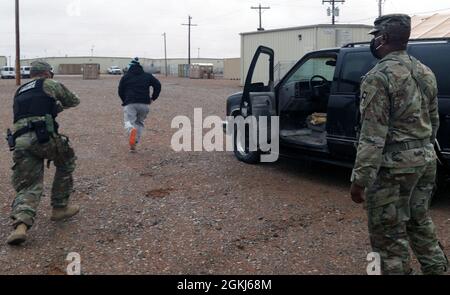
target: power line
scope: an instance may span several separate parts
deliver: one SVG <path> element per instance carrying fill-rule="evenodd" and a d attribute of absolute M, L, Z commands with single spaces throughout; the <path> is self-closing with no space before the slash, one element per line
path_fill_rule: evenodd
<path fill-rule="evenodd" d="M 332 7 L 331 6 L 331 12 L 329 7 L 328 9 L 328 14 L 332 16 L 332 24 L 335 25 L 335 19 L 336 15 L 339 15 L 339 10 L 340 9 L 336 8 L 336 3 L 345 3 L 345 0 L 322 0 L 322 4 L 329 3 L 330 3 Z"/>
<path fill-rule="evenodd" d="M 190 66 L 191 62 L 191 27 L 193 26 L 197 26 L 197 24 L 192 24 L 191 22 L 192 18 L 189 14 L 188 19 L 188 24 L 183 24 L 181 25 L 188 26 L 188 63 Z"/>
<path fill-rule="evenodd" d="M 256 30 L 260 31 L 262 31 L 265 29 L 262 26 L 262 11 L 265 10 L 270 9 L 270 7 L 262 7 L 260 3 L 258 7 L 253 7 L 252 5 L 251 9 L 258 9 L 259 11 L 259 28 Z"/>

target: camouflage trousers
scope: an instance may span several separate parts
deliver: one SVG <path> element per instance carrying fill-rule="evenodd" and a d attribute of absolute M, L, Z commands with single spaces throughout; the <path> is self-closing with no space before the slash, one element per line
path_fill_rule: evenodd
<path fill-rule="evenodd" d="M 409 249 L 410 245 L 421 265 L 423 274 L 444 274 L 449 263 L 437 238 L 435 227 L 429 213 L 429 203 L 434 188 L 436 175 L 436 161 L 426 166 L 414 168 L 400 169 L 380 168 L 375 184 L 367 190 L 367 207 L 370 239 L 373 251 L 379 253 L 381 257 L 381 268 L 383 274 L 406 274 L 411 273 Z"/>
<path fill-rule="evenodd" d="M 12 169 L 13 170 L 12 181 L 13 186 L 16 191 L 16 196 L 12 206 L 12 212 L 11 217 L 14 221 L 14 225 L 23 223 L 30 227 L 34 224 L 37 209 L 43 192 L 44 170 L 44 160 L 52 160 L 56 168 L 51 195 L 51 204 L 53 208 L 63 208 L 67 206 L 70 195 L 73 190 L 73 179 L 72 174 L 76 167 L 75 163 L 76 159 L 74 151 L 67 138 L 60 136 L 56 136 L 48 142 L 44 144 L 34 143 L 24 148 L 15 149 L 13 156 L 14 165 Z"/>

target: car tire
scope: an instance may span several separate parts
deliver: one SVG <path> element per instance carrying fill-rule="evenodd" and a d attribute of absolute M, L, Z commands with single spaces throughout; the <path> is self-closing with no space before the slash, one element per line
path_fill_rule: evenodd
<path fill-rule="evenodd" d="M 238 127 L 234 126 L 234 154 L 239 161 L 249 164 L 253 165 L 258 164 L 261 162 L 261 152 L 259 151 L 249 151 L 244 147 L 248 144 L 246 143 L 242 143 L 238 137 L 237 134 L 237 128 Z M 246 134 L 248 135 L 249 133 L 247 130 Z"/>

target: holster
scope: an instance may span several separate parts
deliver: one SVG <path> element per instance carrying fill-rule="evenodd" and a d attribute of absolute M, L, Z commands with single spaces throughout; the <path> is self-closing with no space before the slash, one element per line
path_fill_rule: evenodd
<path fill-rule="evenodd" d="M 32 130 L 34 129 L 37 139 L 40 144 L 44 144 L 50 141 L 50 134 L 47 128 L 47 125 L 45 121 L 38 121 L 34 122 L 30 122 L 31 126 L 30 130 Z"/>
<path fill-rule="evenodd" d="M 58 154 L 55 160 L 61 163 L 65 162 L 75 157 L 75 153 L 73 149 L 70 144 L 70 140 L 67 136 L 63 135 L 59 134 L 61 135 L 58 135 L 54 138 Z"/>
<path fill-rule="evenodd" d="M 6 140 L 7 140 L 10 151 L 14 151 L 15 149 L 15 144 L 16 146 L 15 139 L 15 138 L 10 129 L 7 129 L 7 135 Z"/>

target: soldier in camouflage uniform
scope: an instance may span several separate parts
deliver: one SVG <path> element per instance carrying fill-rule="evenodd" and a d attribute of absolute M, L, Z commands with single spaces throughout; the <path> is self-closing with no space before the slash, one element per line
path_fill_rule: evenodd
<path fill-rule="evenodd" d="M 26 241 L 26 231 L 32 227 L 43 190 L 44 164 L 45 159 L 53 162 L 56 168 L 51 197 L 51 204 L 53 208 L 51 220 L 58 221 L 74 216 L 79 212 L 79 206 L 68 205 L 69 197 L 73 189 L 73 181 L 72 174 L 75 168 L 75 153 L 69 142 L 68 138 L 58 133 L 58 126 L 55 120 L 56 116 L 65 109 L 77 106 L 80 102 L 78 97 L 71 92 L 62 84 L 54 80 L 51 66 L 44 62 L 34 62 L 31 68 L 32 81 L 24 85 L 17 90 L 14 100 L 14 132 L 15 148 L 13 156 L 14 161 L 12 183 L 17 193 L 12 206 L 12 217 L 15 229 L 6 242 L 11 245 L 18 245 Z"/>
<path fill-rule="evenodd" d="M 411 32 L 411 18 L 406 15 L 399 14 L 382 16 L 375 21 L 375 28 L 371 32 L 374 36 L 371 45 L 371 51 L 380 61 L 363 79 L 361 90 L 361 129 L 356 161 L 352 176 L 351 196 L 354 202 L 364 203 L 368 213 L 369 233 L 373 251 L 381 255 L 381 269 L 383 274 L 409 274 L 413 271 L 410 266 L 409 246 L 410 244 L 422 267 L 423 274 L 443 274 L 447 269 L 448 261 L 436 236 L 436 230 L 429 213 L 429 203 L 435 184 L 437 157 L 434 148 L 434 144 L 439 124 L 437 92 L 437 85 L 435 77 L 431 70 L 406 52 L 407 43 Z"/>

